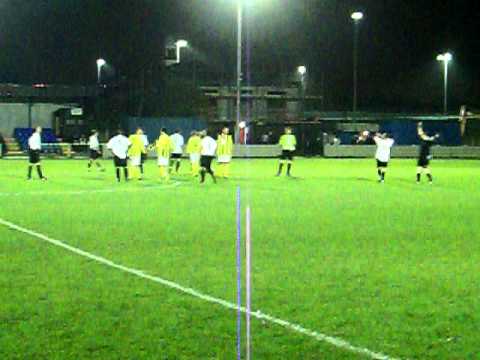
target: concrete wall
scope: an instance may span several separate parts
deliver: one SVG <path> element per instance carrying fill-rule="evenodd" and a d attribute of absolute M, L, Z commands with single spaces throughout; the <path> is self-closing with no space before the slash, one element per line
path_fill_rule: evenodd
<path fill-rule="evenodd" d="M 328 158 L 373 158 L 376 150 L 376 145 L 325 145 L 324 150 L 324 156 Z M 466 158 L 476 159 L 480 158 L 480 147 L 466 146 L 432 146 L 432 154 L 434 158 Z M 392 149 L 392 158 L 417 158 L 419 151 L 419 147 L 415 145 L 411 145 L 409 146 L 394 146 Z"/>
<path fill-rule="evenodd" d="M 28 121 L 29 121 L 28 115 L 29 107 L 27 103 L 0 103 L 0 133 L 7 137 L 12 136 L 14 129 L 18 127 L 29 127 Z M 52 127 L 53 112 L 61 108 L 65 108 L 74 107 L 74 105 L 45 103 L 31 103 L 31 112 L 32 126 Z"/>

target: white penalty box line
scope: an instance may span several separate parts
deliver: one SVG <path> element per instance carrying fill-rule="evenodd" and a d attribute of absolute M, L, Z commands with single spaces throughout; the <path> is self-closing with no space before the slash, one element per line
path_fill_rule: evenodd
<path fill-rule="evenodd" d="M 103 193 L 127 193 L 147 191 L 167 189 L 177 187 L 182 184 L 178 181 L 170 184 L 161 185 L 157 186 L 145 186 L 134 188 L 112 188 L 84 190 L 58 191 L 37 191 L 15 192 L 0 192 L 0 197 L 6 197 L 10 196 L 14 197 L 32 195 L 32 196 L 53 195 L 81 195 Z"/>
<path fill-rule="evenodd" d="M 75 254 L 107 266 L 141 278 L 163 285 L 167 287 L 192 296 L 207 302 L 219 305 L 225 308 L 246 313 L 248 312 L 245 307 L 239 307 L 235 304 L 231 302 L 205 294 L 192 288 L 185 287 L 175 282 L 156 276 L 150 275 L 141 270 L 124 266 L 116 263 L 106 258 L 99 256 L 69 245 L 62 241 L 51 238 L 48 236 L 23 227 L 8 221 L 0 218 L 0 224 L 10 229 L 36 238 L 50 244 L 61 248 Z M 311 330 L 300 325 L 257 311 L 252 311 L 248 313 L 255 318 L 281 326 L 295 332 L 305 335 L 318 341 L 327 343 L 343 350 L 362 355 L 370 359 L 383 360 L 400 360 L 378 352 L 372 351 L 368 349 L 352 345 L 347 341 L 337 337 L 329 336 L 319 332 Z"/>

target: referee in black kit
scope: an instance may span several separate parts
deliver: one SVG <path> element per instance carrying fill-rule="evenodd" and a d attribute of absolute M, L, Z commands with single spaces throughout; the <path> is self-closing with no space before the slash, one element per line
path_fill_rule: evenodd
<path fill-rule="evenodd" d="M 433 136 L 428 136 L 424 131 L 422 122 L 419 122 L 417 128 L 417 133 L 420 139 L 420 150 L 417 165 L 416 181 L 419 185 L 421 178 L 422 172 L 426 174 L 430 184 L 434 183 L 433 182 L 433 178 L 429 166 L 430 161 L 432 158 L 431 151 L 431 147 L 439 137 L 439 133 Z"/>
<path fill-rule="evenodd" d="M 42 173 L 40 161 L 41 141 L 41 136 L 42 128 L 38 126 L 35 131 L 28 140 L 29 156 L 29 161 L 27 181 L 32 179 L 32 171 L 34 165 L 37 170 L 38 175 L 41 180 L 48 180 Z"/>

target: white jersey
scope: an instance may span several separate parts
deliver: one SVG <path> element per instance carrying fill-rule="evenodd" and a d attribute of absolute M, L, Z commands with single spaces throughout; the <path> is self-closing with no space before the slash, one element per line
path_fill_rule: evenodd
<path fill-rule="evenodd" d="M 91 135 L 89 138 L 89 143 L 88 141 L 89 149 L 92 150 L 98 151 L 100 150 L 100 146 L 99 142 L 98 137 L 97 135 Z"/>
<path fill-rule="evenodd" d="M 216 149 L 217 147 L 217 143 L 213 138 L 209 136 L 205 136 L 201 141 L 201 155 L 204 156 L 215 156 Z"/>
<path fill-rule="evenodd" d="M 107 145 L 107 148 L 110 149 L 115 156 L 121 159 L 126 159 L 127 157 L 128 150 L 131 143 L 128 139 L 128 138 L 123 135 L 120 134 L 110 139 Z"/>
<path fill-rule="evenodd" d="M 141 135 L 141 137 L 143 141 L 145 147 L 149 146 L 149 143 L 148 138 L 146 134 L 142 134 L 144 135 Z"/>
<path fill-rule="evenodd" d="M 30 136 L 30 137 L 28 140 L 28 145 L 30 150 L 41 150 L 41 136 L 39 133 L 35 132 Z"/>
<path fill-rule="evenodd" d="M 390 159 L 391 149 L 394 144 L 394 140 L 390 138 L 388 138 L 384 139 L 376 136 L 375 135 L 374 140 L 377 146 L 376 154 L 375 155 L 376 159 L 382 162 L 388 162 Z"/>
<path fill-rule="evenodd" d="M 174 145 L 174 149 L 172 152 L 172 153 L 177 154 L 182 154 L 183 152 L 184 141 L 184 137 L 180 134 L 178 133 L 176 133 L 170 136 L 170 137 Z"/>

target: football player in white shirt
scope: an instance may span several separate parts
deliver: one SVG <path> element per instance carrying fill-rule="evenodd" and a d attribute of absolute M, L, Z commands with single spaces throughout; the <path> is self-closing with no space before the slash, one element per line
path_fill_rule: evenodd
<path fill-rule="evenodd" d="M 213 171 L 211 168 L 211 163 L 214 158 L 216 153 L 217 143 L 213 138 L 209 136 L 206 130 L 201 132 L 201 157 L 200 162 L 201 170 L 200 172 L 201 178 L 200 182 L 204 184 L 206 172 L 210 174 L 212 178 L 214 183 L 216 183 L 216 179 Z"/>
<path fill-rule="evenodd" d="M 123 168 L 124 175 L 125 181 L 128 181 L 128 177 L 127 158 L 128 150 L 131 145 L 131 143 L 127 137 L 123 135 L 123 131 L 119 129 L 117 132 L 117 135 L 110 139 L 106 147 L 111 150 L 113 154 L 114 158 L 114 163 L 116 170 L 116 177 L 118 182 L 120 182 L 120 168 Z"/>
<path fill-rule="evenodd" d="M 174 145 L 174 149 L 171 155 L 171 162 L 170 166 L 172 170 L 173 168 L 173 164 L 175 164 L 175 172 L 178 174 L 181 162 L 181 158 L 183 154 L 184 141 L 184 137 L 180 134 L 180 129 L 176 129 L 174 134 L 170 136 L 171 139 Z"/>
<path fill-rule="evenodd" d="M 42 128 L 38 126 L 28 140 L 29 160 L 28 173 L 27 180 L 31 180 L 33 166 L 35 166 L 37 170 L 38 175 L 41 180 L 48 180 L 42 173 L 40 161 L 41 141 L 41 136 Z"/>
<path fill-rule="evenodd" d="M 105 168 L 103 168 L 98 159 L 100 157 L 101 153 L 100 148 L 100 144 L 98 138 L 98 134 L 97 130 L 94 129 L 90 132 L 92 133 L 90 137 L 89 138 L 88 144 L 90 152 L 90 158 L 88 164 L 88 170 L 89 172 L 94 162 L 101 172 L 105 171 Z"/>
<path fill-rule="evenodd" d="M 391 154 L 391 149 L 394 144 L 394 139 L 389 137 L 386 133 L 377 133 L 372 137 L 377 147 L 375 157 L 377 161 L 377 173 L 379 178 L 378 181 L 382 183 L 385 181 L 385 175 L 388 164 Z"/>

